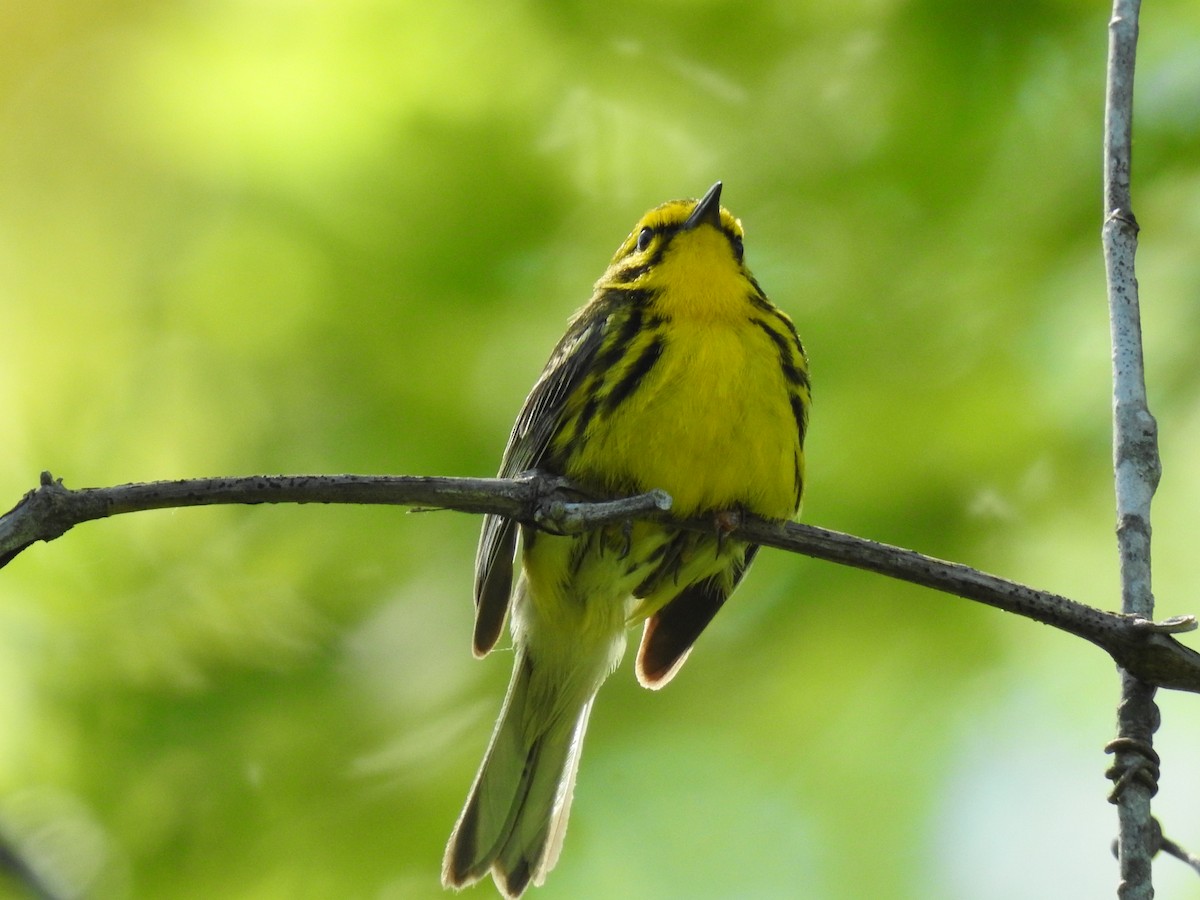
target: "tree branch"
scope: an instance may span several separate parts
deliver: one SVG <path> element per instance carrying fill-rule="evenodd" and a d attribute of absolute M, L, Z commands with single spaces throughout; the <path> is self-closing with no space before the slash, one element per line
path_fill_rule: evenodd
<path fill-rule="evenodd" d="M 1104 223 L 1102 237 L 1105 258 L 1112 343 L 1114 468 L 1123 613 L 1150 619 L 1153 615 L 1150 546 L 1150 504 L 1162 471 L 1157 448 L 1157 425 L 1149 410 L 1145 385 L 1138 290 L 1134 265 L 1139 227 L 1133 212 L 1130 188 L 1133 94 L 1140 0 L 1115 0 L 1109 27 L 1104 146 Z M 1120 881 L 1118 896 L 1124 900 L 1149 900 L 1154 896 L 1150 864 L 1157 846 L 1150 801 L 1157 788 L 1158 760 L 1151 741 L 1160 721 L 1152 683 L 1117 659 L 1122 667 L 1117 739 L 1111 744 L 1117 756 L 1109 775 L 1118 783 L 1112 799 L 1118 804 Z M 1144 777 L 1129 778 L 1132 772 Z"/>
<path fill-rule="evenodd" d="M 52 541 L 77 524 L 119 514 L 144 510 L 220 504 L 333 503 L 401 505 L 503 515 L 555 533 L 576 533 L 607 524 L 635 519 L 669 522 L 686 529 L 710 533 L 715 526 L 710 517 L 681 521 L 670 517 L 670 498 L 661 491 L 595 503 L 563 479 L 530 473 L 514 479 L 447 478 L 412 476 L 256 476 L 157 482 L 72 490 L 43 472 L 41 485 L 0 518 L 0 567 L 36 541 Z M 1123 668 L 1149 684 L 1200 693 L 1200 655 L 1169 636 L 1196 628 L 1196 620 L 1188 615 L 1157 624 L 1142 618 L 1101 611 L 1063 597 L 912 551 L 809 525 L 769 521 L 746 515 L 734 532 L 740 538 L 771 547 L 866 570 L 969 599 L 1038 621 L 1085 639 L 1107 651 Z"/>
<path fill-rule="evenodd" d="M 1163 836 L 1160 842 L 1160 849 L 1167 854 L 1176 858 L 1185 863 L 1200 875 L 1200 858 L 1190 853 L 1173 841 Z"/>

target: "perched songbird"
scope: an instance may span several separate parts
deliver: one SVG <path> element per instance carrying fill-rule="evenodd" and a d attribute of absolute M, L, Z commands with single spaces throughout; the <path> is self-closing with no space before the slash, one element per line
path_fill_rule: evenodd
<path fill-rule="evenodd" d="M 483 657 L 496 643 L 509 607 L 515 652 L 514 672 L 494 734 L 444 856 L 443 884 L 459 889 L 491 873 L 503 894 L 516 898 L 553 868 L 562 846 L 584 734 L 596 691 L 622 658 L 629 625 L 645 622 L 635 670 L 642 686 L 658 689 L 677 672 L 700 634 L 739 583 L 758 548 L 727 536 L 739 512 L 782 520 L 796 515 L 804 488 L 804 442 L 810 399 L 807 359 L 791 320 L 769 301 L 743 261 L 743 228 L 720 204 L 720 181 L 700 200 L 670 201 L 646 213 L 621 245 L 586 306 L 575 315 L 525 402 L 509 438 L 499 473 L 504 478 L 532 469 L 567 477 L 593 496 L 622 496 L 661 488 L 670 494 L 677 517 L 714 516 L 710 535 L 644 522 L 610 526 L 577 535 L 555 535 L 522 525 L 520 577 L 512 584 L 518 525 L 495 515 L 485 518 L 476 559 L 474 652 Z"/>

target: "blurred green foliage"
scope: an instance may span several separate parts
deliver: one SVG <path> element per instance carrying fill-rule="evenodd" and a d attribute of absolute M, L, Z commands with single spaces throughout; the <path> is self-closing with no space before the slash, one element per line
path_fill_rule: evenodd
<path fill-rule="evenodd" d="M 13 504 L 45 468 L 74 486 L 259 471 L 491 474 L 525 390 L 617 243 L 645 208 L 724 180 L 726 202 L 748 227 L 748 259 L 770 296 L 795 317 L 812 358 L 815 390 L 806 520 L 950 557 L 1109 608 L 1118 606 L 1109 454 L 1108 335 L 1100 245 L 1100 151 L 1107 7 L 1083 2 L 561 2 L 495 3 L 10 0 L 0 10 L 0 484 Z M 0 830 L 64 897 L 437 897 L 441 849 L 475 769 L 508 676 L 506 652 L 478 664 L 469 655 L 471 565 L 477 522 L 466 516 L 373 509 L 253 507 L 149 513 L 88 525 L 19 557 L 0 581 Z M 625 667 L 606 686 L 592 721 L 566 853 L 539 897 L 1075 898 L 1113 895 L 1116 874 L 1107 845 L 1116 828 L 1102 775 L 1118 686 L 1108 659 L 1076 639 L 960 601 L 805 559 L 768 553 L 667 692 L 639 692 Z M 1163 615 L 1194 611 L 1200 381 L 1194 355 L 1200 330 L 1200 6 L 1172 0 L 1145 9 L 1139 63 L 1134 182 L 1151 402 L 1161 426 L 1165 475 L 1155 509 L 1156 589 Z M 1164 697 L 1162 820 L 1184 845 L 1200 845 L 1200 727 L 1192 698 Z M 1196 888 L 1169 861 L 1157 873 L 1164 897 Z"/>

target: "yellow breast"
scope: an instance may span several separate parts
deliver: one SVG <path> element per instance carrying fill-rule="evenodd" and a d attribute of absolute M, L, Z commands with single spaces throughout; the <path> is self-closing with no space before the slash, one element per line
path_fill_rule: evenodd
<path fill-rule="evenodd" d="M 789 518 L 795 511 L 796 471 L 801 450 L 787 385 L 780 369 L 778 351 L 766 333 L 743 316 L 675 316 L 664 332 L 665 342 L 660 359 L 632 396 L 587 435 L 570 474 L 616 487 L 629 485 L 638 490 L 663 489 L 672 495 L 676 514 L 686 516 L 738 506 L 772 518 Z"/>

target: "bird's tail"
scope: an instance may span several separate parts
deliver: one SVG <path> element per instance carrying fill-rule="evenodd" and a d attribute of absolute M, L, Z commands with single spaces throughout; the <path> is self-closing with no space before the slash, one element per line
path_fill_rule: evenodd
<path fill-rule="evenodd" d="M 464 808 L 453 831 L 444 858 L 442 881 L 447 888 L 463 888 L 492 872 L 498 887 L 507 897 L 518 898 L 530 883 L 539 884 L 556 862 L 566 829 L 582 744 L 597 684 L 575 685 L 538 678 L 527 654 L 519 650 L 501 715 Z"/>

